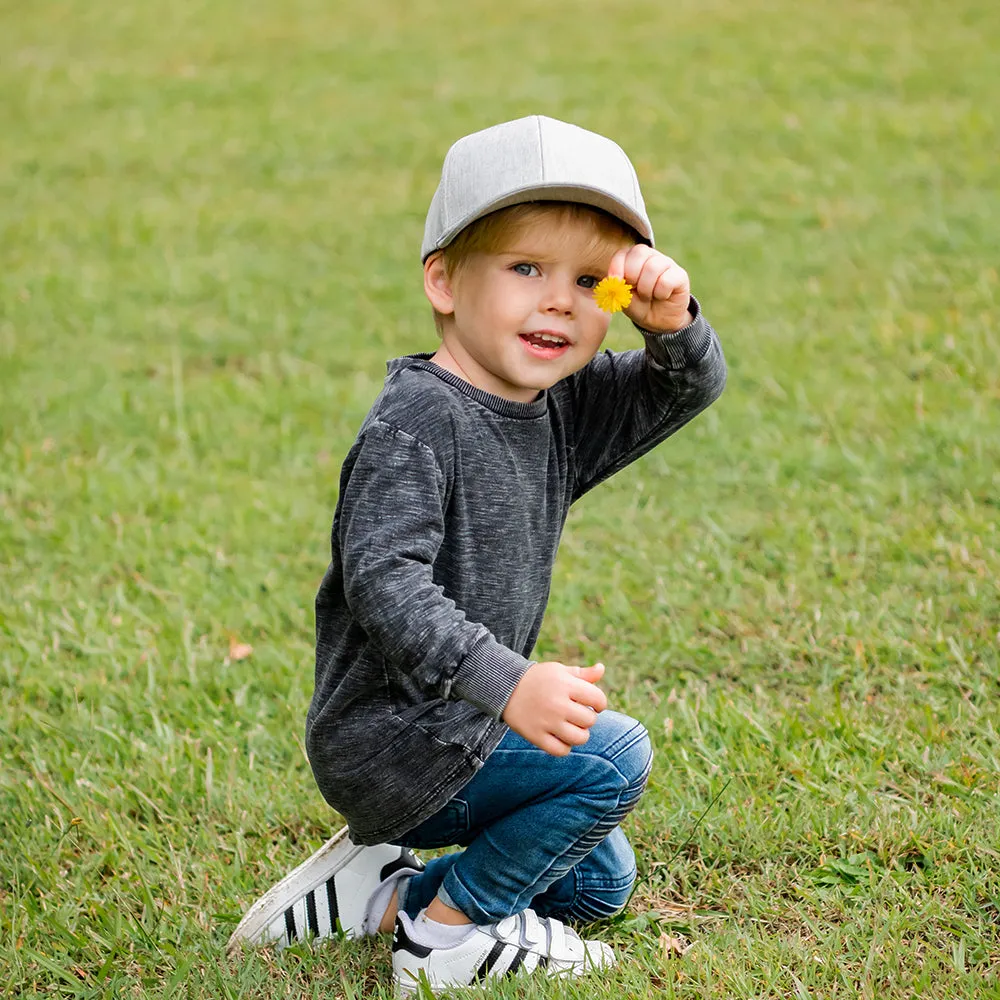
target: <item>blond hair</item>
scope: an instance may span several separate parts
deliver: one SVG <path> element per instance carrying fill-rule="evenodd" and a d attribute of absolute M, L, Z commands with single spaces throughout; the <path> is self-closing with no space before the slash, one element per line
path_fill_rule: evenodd
<path fill-rule="evenodd" d="M 442 262 L 448 278 L 453 281 L 460 279 L 461 273 L 475 255 L 503 253 L 534 227 L 545 224 L 547 234 L 561 235 L 567 243 L 572 239 L 579 239 L 582 225 L 587 241 L 584 254 L 609 258 L 619 249 L 639 242 L 640 237 L 630 226 L 602 210 L 571 202 L 536 202 L 515 205 L 492 212 L 463 229 L 442 252 Z M 434 319 L 439 335 L 443 332 L 444 316 L 434 309 Z"/>

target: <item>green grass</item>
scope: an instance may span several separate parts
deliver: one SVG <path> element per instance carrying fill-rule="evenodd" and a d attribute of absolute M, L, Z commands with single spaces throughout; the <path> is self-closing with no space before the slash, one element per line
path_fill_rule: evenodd
<path fill-rule="evenodd" d="M 731 378 L 723 399 L 671 442 L 582 501 L 567 525 L 540 654 L 607 665 L 610 700 L 650 726 L 658 753 L 649 792 L 628 824 L 645 876 L 627 915 L 596 929 L 627 957 L 605 982 L 498 987 L 517 997 L 1000 997 L 1000 531 L 1000 157 L 1000 17 L 993 2 L 767 2 L 410 2 L 45 0 L 0 6 L 0 990 L 10 997 L 388 997 L 388 950 L 384 942 L 224 959 L 221 946 L 245 907 L 338 825 L 314 789 L 300 738 L 311 685 L 312 599 L 324 566 L 340 461 L 380 384 L 385 358 L 435 346 L 417 260 L 423 217 L 445 149 L 462 132 L 536 110 L 612 134 L 635 158 L 661 247 L 682 261 L 727 350 Z M 670 959 L 665 940 L 680 932 L 695 946 Z M 230 639 L 253 644 L 249 659 L 229 658 Z M 620 322 L 611 346 L 636 342 Z"/>

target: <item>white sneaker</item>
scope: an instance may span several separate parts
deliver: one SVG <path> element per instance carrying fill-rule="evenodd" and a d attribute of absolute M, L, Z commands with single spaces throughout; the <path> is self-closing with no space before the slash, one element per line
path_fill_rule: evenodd
<path fill-rule="evenodd" d="M 454 986 L 463 986 L 520 973 L 575 977 L 593 970 L 610 967 L 615 961 L 614 951 L 607 944 L 594 940 L 584 941 L 573 930 L 554 918 L 540 918 L 529 909 L 491 925 L 478 926 L 458 944 L 449 948 L 432 948 L 420 945 L 414 939 L 413 923 L 403 911 L 398 914 L 393 945 L 393 978 L 396 998 L 409 998 L 416 993 L 423 972 L 432 990 Z"/>
<path fill-rule="evenodd" d="M 231 954 L 242 944 L 254 945 L 275 942 L 279 948 L 310 935 L 316 938 L 329 938 L 341 932 L 349 938 L 358 937 L 366 933 L 365 922 L 367 905 L 373 893 L 385 880 L 419 872 L 424 866 L 411 852 L 399 846 L 386 844 L 367 847 L 353 845 L 345 826 L 307 860 L 274 886 L 250 907 L 228 941 L 227 953 Z"/>

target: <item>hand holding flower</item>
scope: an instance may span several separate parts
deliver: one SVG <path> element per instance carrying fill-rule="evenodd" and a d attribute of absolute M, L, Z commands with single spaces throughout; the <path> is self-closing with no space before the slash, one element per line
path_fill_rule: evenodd
<path fill-rule="evenodd" d="M 672 259 L 643 243 L 614 253 L 609 266 L 608 275 L 594 291 L 600 305 L 597 289 L 611 285 L 616 288 L 632 286 L 627 301 L 620 292 L 612 293 L 617 304 L 634 323 L 646 330 L 667 333 L 676 332 L 694 321 L 689 309 L 690 299 L 690 282 L 686 271 Z M 607 311 L 616 311 L 614 305 Z"/>

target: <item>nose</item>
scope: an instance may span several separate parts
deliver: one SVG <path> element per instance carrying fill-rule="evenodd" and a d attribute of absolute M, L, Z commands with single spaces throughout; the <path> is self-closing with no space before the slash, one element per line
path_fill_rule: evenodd
<path fill-rule="evenodd" d="M 543 311 L 550 313 L 568 315 L 572 314 L 574 306 L 573 283 L 564 279 L 553 277 L 546 284 L 542 304 Z"/>

